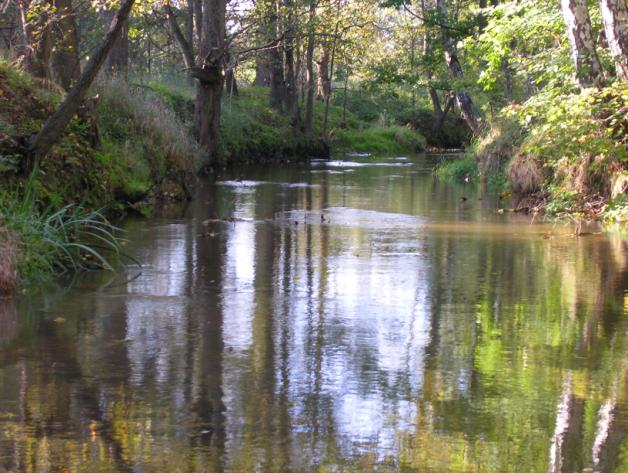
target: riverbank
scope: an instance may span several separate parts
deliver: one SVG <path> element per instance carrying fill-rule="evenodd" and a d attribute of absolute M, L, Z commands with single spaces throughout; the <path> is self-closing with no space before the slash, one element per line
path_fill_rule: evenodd
<path fill-rule="evenodd" d="M 103 236 L 107 252 L 116 258 L 117 244 L 115 232 L 108 219 L 133 211 L 148 215 L 160 202 L 190 200 L 196 176 L 202 171 L 248 163 L 275 163 L 330 155 L 330 149 L 398 153 L 410 153 L 424 149 L 426 141 L 417 131 L 399 124 L 373 125 L 336 106 L 329 107 L 326 139 L 321 139 L 324 103 L 316 101 L 313 134 L 307 134 L 294 127 L 287 116 L 269 109 L 267 88 L 242 87 L 238 96 L 223 98 L 219 154 L 213 162 L 207 162 L 193 135 L 194 91 L 191 86 L 174 86 L 158 82 L 137 83 L 105 82 L 97 85 L 58 143 L 35 170 L 21 154 L 27 139 L 39 130 L 61 101 L 63 93 L 56 85 L 39 83 L 24 73 L 4 63 L 0 63 L 0 227 L 4 255 L 8 254 L 0 269 L 0 292 L 11 292 L 22 283 L 39 281 L 57 273 L 86 268 L 85 261 L 102 266 L 111 264 L 102 252 Z M 85 230 L 79 222 L 98 226 L 101 235 Z"/>
<path fill-rule="evenodd" d="M 585 90 L 581 93 L 557 94 L 539 94 L 523 104 L 506 107 L 497 119 L 493 121 L 485 134 L 471 146 L 461 158 L 444 164 L 436 170 L 438 176 L 455 180 L 484 179 L 500 192 L 513 194 L 516 211 L 546 214 L 553 217 L 594 219 L 625 227 L 628 221 L 628 82 L 618 82 L 606 88 Z"/>

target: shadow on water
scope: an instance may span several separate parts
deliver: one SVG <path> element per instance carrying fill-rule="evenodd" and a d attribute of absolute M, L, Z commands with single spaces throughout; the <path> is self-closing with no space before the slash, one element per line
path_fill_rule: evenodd
<path fill-rule="evenodd" d="M 0 471 L 310 471 L 325 468 L 335 471 L 625 471 L 628 467 L 628 316 L 628 250 L 624 236 L 599 233 L 576 239 L 571 228 L 535 222 L 524 216 L 496 212 L 505 203 L 470 184 L 452 185 L 434 180 L 428 170 L 432 163 L 428 158 L 351 156 L 343 160 L 272 168 L 232 170 L 203 184 L 191 205 L 171 208 L 153 220 L 127 220 L 127 252 L 143 264 L 141 273 L 83 275 L 74 286 L 0 302 Z"/>

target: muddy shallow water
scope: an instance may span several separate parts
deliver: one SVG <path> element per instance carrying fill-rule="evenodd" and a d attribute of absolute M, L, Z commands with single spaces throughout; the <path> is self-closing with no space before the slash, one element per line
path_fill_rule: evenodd
<path fill-rule="evenodd" d="M 511 205 L 471 184 L 456 185 L 437 182 L 429 172 L 437 157 L 350 157 L 299 165 L 229 171 L 200 187 L 197 199 L 184 208 L 170 208 L 154 220 L 127 220 L 125 251 L 143 264 L 116 276 L 107 273 L 83 275 L 67 287 L 36 291 L 15 301 L 0 301 L 0 472 L 9 471 L 518 471 L 527 472 L 628 471 L 628 242 L 622 235 L 596 233 L 576 239 L 571 226 L 553 225 L 496 209 Z"/>

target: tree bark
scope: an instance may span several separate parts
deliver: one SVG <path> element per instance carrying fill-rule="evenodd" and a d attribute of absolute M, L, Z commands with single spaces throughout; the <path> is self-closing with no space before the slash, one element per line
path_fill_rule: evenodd
<path fill-rule="evenodd" d="M 110 51 L 107 58 L 107 71 L 109 75 L 119 77 L 126 80 L 128 78 L 129 48 L 128 34 L 129 30 L 128 21 L 128 17 L 122 26 L 121 31 Z M 106 18 L 113 18 L 115 14 L 114 11 L 106 11 Z"/>
<path fill-rule="evenodd" d="M 78 51 L 79 41 L 75 12 L 72 4 L 72 0 L 55 0 L 56 15 L 60 17 L 54 22 L 53 27 L 54 47 L 52 55 L 52 73 L 55 80 L 64 90 L 69 91 L 80 76 L 80 63 Z"/>
<path fill-rule="evenodd" d="M 325 43 L 322 47 L 321 55 L 318 61 L 316 61 L 317 67 L 317 86 L 316 99 L 325 102 L 331 91 L 330 68 L 330 54 L 329 47 Z"/>
<path fill-rule="evenodd" d="M 441 37 L 446 63 L 449 70 L 450 74 L 453 79 L 461 79 L 465 77 L 460 63 L 457 56 L 455 46 L 448 29 L 447 19 L 448 17 L 446 0 L 436 0 L 437 7 L 440 17 L 440 25 Z M 481 123 L 470 96 L 464 91 L 455 91 L 455 97 L 456 103 L 460 111 L 461 115 L 475 136 L 479 136 L 482 131 Z"/>
<path fill-rule="evenodd" d="M 225 81 L 226 91 L 228 95 L 232 97 L 236 96 L 236 98 L 239 94 L 234 68 L 230 67 L 225 70 Z"/>
<path fill-rule="evenodd" d="M 196 40 L 200 49 L 201 44 L 202 40 L 202 27 L 203 9 L 203 5 L 202 0 L 191 0 L 193 7 L 194 23 L 194 27 L 196 34 Z"/>
<path fill-rule="evenodd" d="M 568 37 L 572 55 L 572 59 L 575 69 L 577 83 L 582 87 L 588 87 L 602 84 L 603 80 L 602 70 L 595 47 L 589 13 L 587 7 L 586 0 L 561 0 L 561 6 L 564 20 L 567 27 Z"/>
<path fill-rule="evenodd" d="M 282 55 L 279 43 L 268 51 L 270 78 L 270 107 L 280 112 L 284 110 L 285 94 L 285 82 Z M 266 26 L 267 41 L 273 41 L 280 36 L 279 17 L 279 5 L 277 0 L 266 1 L 266 17 L 268 22 Z"/>
<path fill-rule="evenodd" d="M 52 38 L 50 25 L 51 15 L 50 9 L 51 5 L 48 1 L 43 0 L 37 1 L 22 0 L 19 4 L 25 42 L 24 49 L 21 54 L 21 61 L 25 70 L 34 77 L 46 81 L 51 79 L 51 74 L 50 65 L 52 49 Z"/>
<path fill-rule="evenodd" d="M 185 66 L 189 70 L 195 66 L 195 61 L 192 46 L 181 30 L 178 24 L 173 10 L 169 3 L 165 3 L 164 6 L 164 11 L 166 14 L 167 19 L 174 37 L 178 44 L 182 54 Z"/>
<path fill-rule="evenodd" d="M 313 115 L 315 86 L 314 79 L 314 49 L 315 45 L 314 22 L 316 14 L 316 3 L 312 1 L 309 8 L 308 31 L 308 35 L 306 49 L 306 108 L 305 113 L 304 128 L 307 133 L 311 133 L 313 130 Z"/>
<path fill-rule="evenodd" d="M 255 85 L 259 87 L 266 87 L 270 86 L 271 79 L 270 77 L 271 75 L 269 63 L 269 57 L 268 52 L 263 52 L 256 55 L 256 73 L 254 81 Z"/>
<path fill-rule="evenodd" d="M 184 26 L 185 38 L 186 42 L 190 45 L 190 50 L 194 51 L 194 0 L 188 0 L 185 6 L 184 15 Z M 191 55 L 194 56 L 194 54 Z"/>
<path fill-rule="evenodd" d="M 200 144 L 206 154 L 207 164 L 216 157 L 218 148 L 220 114 L 221 110 L 221 98 L 223 87 L 223 68 L 225 56 L 225 41 L 226 5 L 225 0 L 203 0 L 202 29 L 202 41 L 200 47 L 200 56 L 201 60 L 200 67 L 193 71 L 193 76 L 198 80 L 197 93 L 198 136 Z"/>
<path fill-rule="evenodd" d="M 116 40 L 122 31 L 132 8 L 135 0 L 124 0 L 121 5 L 99 47 L 91 58 L 79 79 L 55 113 L 47 119 L 39 133 L 32 139 L 28 152 L 29 157 L 36 162 L 46 156 L 52 147 L 59 139 L 62 133 L 82 103 L 87 92 L 105 61 Z"/>
<path fill-rule="evenodd" d="M 628 9 L 625 0 L 601 0 L 600 4 L 605 34 L 607 39 L 610 51 L 615 63 L 616 69 L 616 75 L 619 79 L 628 80 Z"/>
<path fill-rule="evenodd" d="M 298 127 L 300 123 L 300 117 L 297 82 L 295 66 L 294 49 L 294 38 L 291 36 L 286 38 L 284 51 L 286 67 L 285 87 L 286 99 L 286 109 L 292 120 L 292 124 L 294 127 Z"/>

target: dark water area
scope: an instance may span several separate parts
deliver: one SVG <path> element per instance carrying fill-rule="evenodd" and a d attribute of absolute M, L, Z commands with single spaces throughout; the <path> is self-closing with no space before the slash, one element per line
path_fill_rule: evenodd
<path fill-rule="evenodd" d="M 293 471 L 628 472 L 628 239 L 620 234 L 591 233 L 577 238 L 571 225 L 554 225 L 497 209 L 510 205 L 474 184 L 447 184 L 434 179 L 430 171 L 437 157 L 349 157 L 326 162 L 226 171 L 200 187 L 197 198 L 187 206 L 168 208 L 156 219 L 125 221 L 126 252 L 143 264 L 141 271 L 132 265 L 122 274 L 83 274 L 68 287 L 37 291 L 14 300 L 0 300 L 0 472 L 122 471 L 135 472 Z"/>

